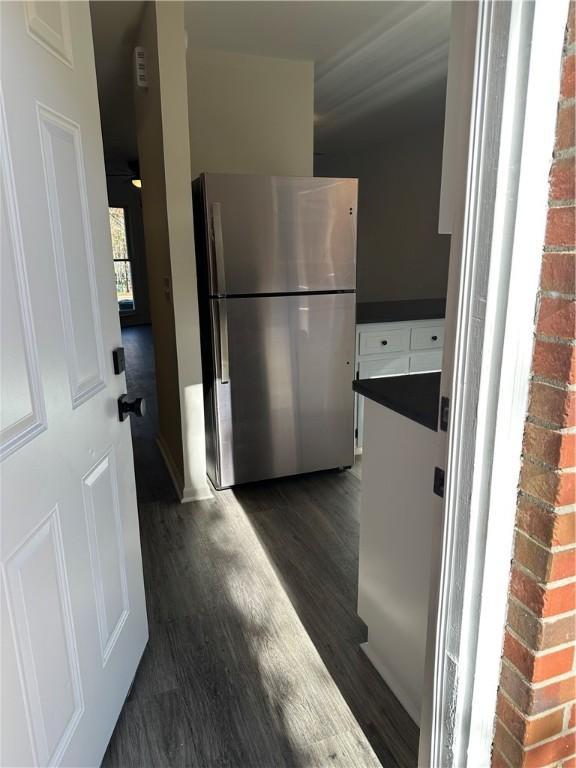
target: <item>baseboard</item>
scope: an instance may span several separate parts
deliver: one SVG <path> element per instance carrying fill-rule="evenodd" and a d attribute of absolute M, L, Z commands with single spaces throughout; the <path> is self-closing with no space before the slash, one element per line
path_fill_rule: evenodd
<path fill-rule="evenodd" d="M 205 489 L 201 489 L 201 490 L 190 487 L 185 487 L 182 492 L 181 501 L 183 503 L 212 499 L 213 495 L 210 490 L 209 486 L 206 483 Z"/>
<path fill-rule="evenodd" d="M 381 660 L 372 650 L 369 645 L 369 641 L 359 645 L 361 649 L 394 694 L 416 725 L 420 726 L 420 714 L 417 707 L 399 683 L 396 676 Z"/>
<path fill-rule="evenodd" d="M 165 464 L 171 479 L 178 498 L 181 503 L 185 503 L 209 499 L 213 497 L 207 482 L 204 489 L 198 489 L 184 485 L 184 481 L 174 461 L 170 451 L 163 438 L 159 433 L 156 438 L 156 442 Z"/>

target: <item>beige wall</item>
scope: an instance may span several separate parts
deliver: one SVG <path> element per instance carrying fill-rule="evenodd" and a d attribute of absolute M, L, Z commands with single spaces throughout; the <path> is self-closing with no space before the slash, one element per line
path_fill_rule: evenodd
<path fill-rule="evenodd" d="M 159 442 L 181 499 L 188 500 L 210 496 L 205 474 L 204 431 L 192 214 L 190 165 L 189 161 L 183 2 L 147 3 L 137 42 L 145 48 L 149 85 L 147 89 L 137 89 L 135 100 L 140 167 L 142 182 L 142 200 L 148 269 L 151 314 L 154 332 L 159 415 Z"/>
<path fill-rule="evenodd" d="M 389 140 L 385 144 L 366 147 L 354 152 L 316 157 L 315 175 L 359 177 L 357 290 L 359 302 L 430 298 L 445 298 L 446 294 L 450 241 L 449 236 L 437 234 L 442 160 L 443 124 L 414 125 L 407 133 Z"/>
<path fill-rule="evenodd" d="M 193 179 L 203 171 L 284 175 L 313 175 L 313 138 L 314 74 L 313 63 L 223 52 L 190 49 L 187 56 L 191 165 Z"/>

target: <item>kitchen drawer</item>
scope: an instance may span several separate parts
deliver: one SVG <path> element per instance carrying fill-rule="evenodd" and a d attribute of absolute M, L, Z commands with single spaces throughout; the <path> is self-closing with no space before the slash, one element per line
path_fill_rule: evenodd
<path fill-rule="evenodd" d="M 444 340 L 444 326 L 425 326 L 423 327 L 416 327 L 411 330 L 410 348 L 414 350 L 427 349 L 442 349 Z"/>
<path fill-rule="evenodd" d="M 359 355 L 374 354 L 381 354 L 384 352 L 392 352 L 407 351 L 409 347 L 410 335 L 410 328 L 388 329 L 368 331 L 361 331 L 359 334 Z"/>
<path fill-rule="evenodd" d="M 409 359 L 407 355 L 405 356 L 390 356 L 389 358 L 374 360 L 365 360 L 359 362 L 359 378 L 361 379 L 382 377 L 405 374 L 409 373 Z"/>
<path fill-rule="evenodd" d="M 437 351 L 425 352 L 410 355 L 409 369 L 410 373 L 427 372 L 440 371 L 442 367 L 442 359 L 443 353 L 441 349 Z"/>

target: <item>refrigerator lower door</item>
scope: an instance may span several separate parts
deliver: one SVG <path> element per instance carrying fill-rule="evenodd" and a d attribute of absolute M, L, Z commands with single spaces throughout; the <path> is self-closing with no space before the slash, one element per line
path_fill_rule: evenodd
<path fill-rule="evenodd" d="M 214 425 L 217 458 L 212 479 L 217 488 L 222 488 L 246 482 L 351 465 L 354 459 L 353 436 L 353 395 L 352 390 L 355 332 L 355 294 L 318 294 L 268 297 L 255 297 L 212 300 L 211 307 L 216 372 L 214 406 Z M 219 348 L 219 340 L 224 337 L 220 323 L 226 321 L 227 350 Z M 221 377 L 223 353 L 228 378 L 224 383 Z"/>

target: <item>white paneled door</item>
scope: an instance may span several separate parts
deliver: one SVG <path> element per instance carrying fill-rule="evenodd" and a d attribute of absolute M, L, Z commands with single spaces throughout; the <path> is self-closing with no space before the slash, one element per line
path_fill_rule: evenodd
<path fill-rule="evenodd" d="M 124 376 L 113 373 L 112 350 L 121 343 L 115 291 L 89 7 L 87 2 L 1 2 L 1 42 L 0 143 L 1 157 L 1 378 L 0 463 L 1 493 L 1 766 L 94 766 L 99 765 L 148 638 L 129 421 L 119 423 L 116 400 L 125 388 Z"/>

